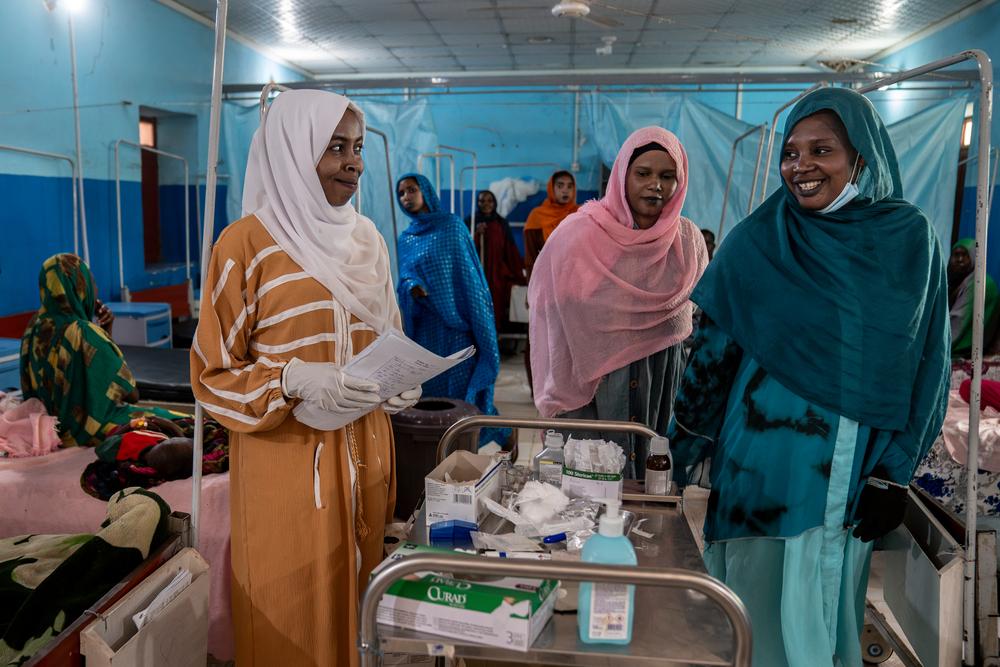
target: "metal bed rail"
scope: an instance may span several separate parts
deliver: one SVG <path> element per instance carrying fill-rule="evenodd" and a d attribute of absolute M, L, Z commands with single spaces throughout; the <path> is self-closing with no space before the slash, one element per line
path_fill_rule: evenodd
<path fill-rule="evenodd" d="M 388 565 L 370 580 L 361 604 L 359 630 L 359 649 L 362 667 L 374 667 L 382 662 L 377 623 L 378 603 L 392 584 L 410 574 L 429 571 L 442 571 L 454 573 L 613 583 L 679 588 L 698 592 L 710 599 L 724 612 L 732 628 L 734 640 L 734 659 L 732 664 L 738 667 L 751 666 L 752 630 L 749 615 L 740 598 L 722 583 L 706 574 L 675 568 L 665 569 L 551 561 L 538 562 L 488 558 L 473 556 L 416 554 Z"/>
<path fill-rule="evenodd" d="M 534 168 L 541 167 L 549 167 L 558 169 L 562 165 L 552 162 L 516 162 L 514 163 L 503 163 L 478 165 L 477 169 L 496 169 L 507 168 L 530 167 Z M 471 167 L 463 167 L 459 173 L 459 188 L 461 191 L 464 187 L 464 176 L 465 172 L 471 170 Z"/>
<path fill-rule="evenodd" d="M 659 436 L 656 432 L 644 424 L 629 422 L 552 418 L 522 418 L 481 415 L 473 415 L 459 420 L 446 430 L 438 444 L 436 460 L 439 464 L 450 454 L 457 438 L 460 434 L 470 430 L 485 427 L 514 427 L 534 429 L 554 428 L 561 429 L 577 429 L 587 431 L 598 431 L 622 433 L 630 433 L 649 438 Z"/>
<path fill-rule="evenodd" d="M 431 152 L 418 154 L 417 167 L 417 172 L 422 174 L 423 160 L 426 158 L 435 158 L 435 187 L 440 197 L 441 183 L 441 166 L 440 162 L 443 157 L 449 161 L 450 179 L 450 212 L 455 213 L 455 160 L 453 154 L 445 152 Z"/>
<path fill-rule="evenodd" d="M 395 185 L 393 181 L 390 158 L 389 140 L 388 135 L 384 131 L 372 126 L 366 126 L 366 131 L 373 133 L 382 138 L 384 146 L 384 151 L 386 163 L 386 172 L 388 191 L 390 202 L 390 210 L 393 230 L 392 239 L 394 254 L 398 262 L 398 230 L 396 208 Z"/>
<path fill-rule="evenodd" d="M 454 146 L 439 144 L 437 150 L 446 149 L 471 155 L 472 157 L 472 190 L 471 203 L 470 226 L 470 233 L 475 239 L 475 221 L 477 210 L 477 184 L 478 162 L 477 155 L 475 151 Z M 462 196 L 463 190 L 459 189 L 459 216 L 464 222 L 464 200 Z M 480 243 L 480 261 L 484 262 L 484 247 Z"/>
<path fill-rule="evenodd" d="M 990 201 L 990 167 L 988 159 L 979 159 L 977 166 L 976 246 L 976 257 L 984 260 L 975 262 L 974 277 L 972 361 L 973 373 L 969 404 L 969 424 L 967 470 L 966 523 L 966 548 L 964 602 L 964 665 L 975 665 L 978 644 L 976 632 L 976 598 L 978 475 L 972 474 L 979 461 L 979 427 L 982 380 L 982 367 L 987 239 Z M 879 79 L 857 89 L 858 93 L 866 94 L 887 86 L 914 78 L 970 60 L 975 61 L 980 79 L 978 155 L 989 155 L 992 116 L 993 72 L 991 60 L 985 51 L 972 49 Z"/>
<path fill-rule="evenodd" d="M 476 183 L 477 173 L 479 169 L 493 169 L 523 167 L 543 167 L 560 168 L 559 164 L 552 162 L 526 162 L 522 163 L 510 163 L 488 164 L 462 168 L 459 173 L 459 181 L 458 185 L 460 193 L 464 191 L 464 176 L 466 171 L 473 170 L 473 180 L 472 221 L 470 225 L 470 232 L 474 235 L 475 211 L 476 213 L 477 203 L 475 198 L 476 192 Z M 480 259 L 484 262 L 485 248 L 481 246 L 480 251 Z"/>
<path fill-rule="evenodd" d="M 274 93 L 287 91 L 292 89 L 288 86 L 272 82 L 270 82 L 263 87 L 260 96 L 260 120 L 262 124 L 267 112 L 270 96 Z"/>
<path fill-rule="evenodd" d="M 125 282 L 123 251 L 123 232 L 121 190 L 120 147 L 123 144 L 160 156 L 182 161 L 184 172 L 184 225 L 186 278 L 189 288 L 189 302 L 192 282 L 191 277 L 192 263 L 190 249 L 190 204 L 189 200 L 190 190 L 190 182 L 189 163 L 187 159 L 181 156 L 125 139 L 118 139 L 114 145 L 115 177 L 116 208 L 117 216 L 117 236 L 118 258 L 121 297 L 123 301 L 130 301 L 130 293 Z M 193 302 L 191 306 L 193 311 Z"/>
<path fill-rule="evenodd" d="M 756 132 L 760 133 L 757 149 L 751 189 L 748 204 L 747 215 L 751 212 L 753 207 L 760 167 L 760 161 L 767 124 L 763 123 L 750 128 L 740 135 L 733 141 L 731 157 L 728 170 L 722 205 L 722 210 L 717 235 L 719 241 L 721 241 L 726 217 L 729 194 L 732 182 L 734 167 L 737 155 L 738 146 L 743 140 Z"/>
<path fill-rule="evenodd" d="M 73 158 L 67 155 L 51 152 L 8 145 L 0 145 L 0 151 L 6 151 L 60 160 L 68 162 L 71 169 L 72 211 L 74 254 L 79 255 L 79 236 L 82 231 L 84 251 L 83 259 L 89 266 L 89 245 L 87 241 L 86 223 L 84 219 L 82 229 L 80 227 L 78 209 L 78 174 L 76 162 Z"/>

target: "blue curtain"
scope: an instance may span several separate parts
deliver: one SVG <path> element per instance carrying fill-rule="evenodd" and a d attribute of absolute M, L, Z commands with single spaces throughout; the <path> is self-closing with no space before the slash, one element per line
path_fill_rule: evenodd
<path fill-rule="evenodd" d="M 388 103 L 360 100 L 356 102 L 366 114 L 366 123 L 386 133 L 389 140 L 390 160 L 393 177 L 416 169 L 418 154 L 435 151 L 438 142 L 427 99 L 404 103 Z M 225 102 L 222 113 L 222 155 L 223 165 L 220 170 L 229 175 L 227 205 L 228 220 L 217 223 L 218 229 L 242 216 L 242 188 L 251 140 L 259 124 L 259 104 Z M 388 245 L 394 277 L 398 275 L 391 207 L 395 207 L 395 197 L 387 181 L 383 138 L 371 133 L 366 139 L 364 154 L 366 168 L 361 191 L 361 211 L 373 221 Z M 396 213 L 399 233 L 408 226 L 409 219 L 397 209 Z"/>
<path fill-rule="evenodd" d="M 718 230 L 726 178 L 734 140 L 752 126 L 686 95 L 627 93 L 592 93 L 585 99 L 583 128 L 588 139 L 594 143 L 604 164 L 610 167 L 620 146 L 631 132 L 646 125 L 660 125 L 676 134 L 687 149 L 691 174 L 684 214 L 702 228 Z M 950 244 L 960 135 L 966 99 L 958 96 L 927 108 L 888 127 L 898 155 L 905 197 L 920 207 L 933 222 L 944 247 Z M 746 216 L 759 137 L 756 132 L 739 143 L 725 217 L 725 233 Z M 767 190 L 771 193 L 780 186 L 779 160 L 782 135 L 779 131 L 775 137 Z M 760 201 L 763 174 L 759 174 L 754 206 Z"/>

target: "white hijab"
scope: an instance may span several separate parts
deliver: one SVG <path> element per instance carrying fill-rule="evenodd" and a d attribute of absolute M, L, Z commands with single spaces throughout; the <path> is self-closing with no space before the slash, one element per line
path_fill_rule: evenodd
<path fill-rule="evenodd" d="M 401 327 L 386 245 L 372 221 L 358 213 L 350 203 L 335 208 L 327 202 L 316 169 L 339 122 L 349 108 L 357 114 L 363 126 L 365 114 L 344 96 L 317 90 L 292 90 L 279 94 L 252 139 L 243 191 L 243 214 L 258 217 L 279 246 L 307 273 L 325 286 L 346 310 L 381 333 L 390 327 Z"/>

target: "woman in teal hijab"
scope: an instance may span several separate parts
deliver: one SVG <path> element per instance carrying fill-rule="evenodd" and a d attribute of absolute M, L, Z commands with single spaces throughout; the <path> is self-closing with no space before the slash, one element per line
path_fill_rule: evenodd
<path fill-rule="evenodd" d="M 962 238 L 953 245 L 947 268 L 951 330 L 951 353 L 953 357 L 967 358 L 971 357 L 973 325 L 972 327 L 975 256 L 975 240 L 970 238 Z M 988 274 L 985 281 L 984 322 L 984 346 L 990 346 L 992 334 L 996 332 L 996 322 L 998 295 L 997 285 Z"/>
<path fill-rule="evenodd" d="M 683 485 L 699 463 L 710 459 L 711 490 L 705 527 L 707 567 L 744 599 L 754 625 L 754 665 L 861 665 L 860 641 L 872 542 L 901 523 L 910 476 L 939 431 L 945 413 L 949 364 L 948 293 L 944 260 L 933 228 L 920 210 L 903 199 L 896 156 L 882 121 L 868 99 L 848 89 L 827 88 L 808 95 L 794 107 L 786 124 L 781 160 L 782 186 L 728 235 L 692 296 L 705 314 L 676 404 L 671 430 L 677 479 Z"/>

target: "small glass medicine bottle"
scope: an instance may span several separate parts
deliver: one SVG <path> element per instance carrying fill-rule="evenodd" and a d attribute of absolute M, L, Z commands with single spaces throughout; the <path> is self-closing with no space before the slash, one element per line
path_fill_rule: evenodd
<path fill-rule="evenodd" d="M 645 463 L 645 493 L 651 495 L 658 495 L 662 496 L 667 494 L 670 478 L 671 464 L 668 449 L 669 443 L 667 438 L 658 435 L 650 440 L 650 451 Z"/>

